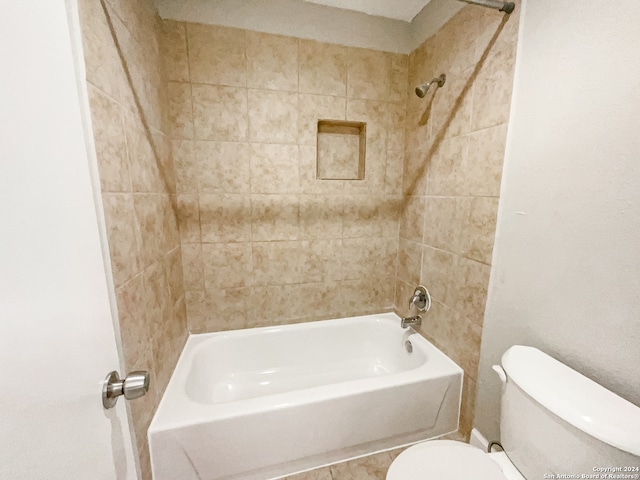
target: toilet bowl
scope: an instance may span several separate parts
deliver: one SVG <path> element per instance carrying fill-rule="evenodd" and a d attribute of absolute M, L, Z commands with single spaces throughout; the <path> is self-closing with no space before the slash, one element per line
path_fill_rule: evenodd
<path fill-rule="evenodd" d="M 465 443 L 448 440 L 439 440 L 420 443 L 405 450 L 394 460 L 387 473 L 386 480 L 536 480 L 547 478 L 611 478 L 594 476 L 596 469 L 605 466 L 630 468 L 634 475 L 640 467 L 640 408 L 625 400 L 572 369 L 533 347 L 513 346 L 502 357 L 502 366 L 494 367 L 503 382 L 500 421 L 501 442 L 505 452 L 488 453 Z"/>
<path fill-rule="evenodd" d="M 394 460 L 387 473 L 386 480 L 470 480 L 525 480 L 503 452 L 487 454 L 478 448 L 465 443 L 449 440 L 441 440 L 421 443 L 409 448 L 404 451 Z"/>

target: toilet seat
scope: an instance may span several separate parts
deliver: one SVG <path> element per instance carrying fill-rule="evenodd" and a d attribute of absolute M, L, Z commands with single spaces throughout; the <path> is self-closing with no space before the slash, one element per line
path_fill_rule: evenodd
<path fill-rule="evenodd" d="M 412 446 L 400 454 L 391 465 L 385 480 L 467 480 L 471 479 L 478 480 L 507 480 L 500 466 L 480 449 L 461 442 L 446 440 L 425 442 Z"/>

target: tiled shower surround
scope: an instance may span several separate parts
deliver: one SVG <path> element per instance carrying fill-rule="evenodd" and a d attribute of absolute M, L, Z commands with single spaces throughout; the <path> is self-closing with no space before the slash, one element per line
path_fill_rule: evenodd
<path fill-rule="evenodd" d="M 224 27 L 165 21 L 165 57 L 170 64 L 168 86 L 172 141 L 176 173 L 189 327 L 192 332 L 205 332 L 388 311 L 393 308 L 402 180 L 408 56 L 374 51 Z M 367 122 L 365 180 L 316 180 L 317 121 L 321 119 Z"/>
<path fill-rule="evenodd" d="M 468 438 L 473 418 L 482 326 L 489 278 L 512 88 L 517 36 L 519 3 L 513 15 L 504 16 L 493 10 L 467 6 L 409 56 L 409 86 L 415 86 L 445 72 L 447 76 L 446 85 L 422 99 L 410 92 L 407 105 L 407 139 L 405 148 L 404 191 L 397 272 L 396 303 L 399 314 L 407 314 L 407 303 L 417 283 L 424 284 L 430 291 L 434 302 L 419 331 L 462 367 L 465 372 L 459 433 Z"/>
<path fill-rule="evenodd" d="M 151 387 L 147 395 L 127 404 L 132 418 L 142 471 L 145 478 L 150 478 L 146 431 L 176 363 L 188 334 L 174 181 L 169 139 L 166 135 L 166 89 L 161 70 L 159 43 L 160 35 L 160 20 L 151 6 L 145 3 L 126 0 L 106 1 L 107 17 L 99 0 L 79 0 L 79 7 L 90 109 L 115 290 L 125 366 L 127 370 L 148 370 L 151 377 Z M 120 46 L 118 50 L 111 33 L 109 17 Z M 120 55 L 124 57 L 129 73 L 127 77 Z M 144 127 L 145 121 L 149 128 L 150 142 Z"/>
<path fill-rule="evenodd" d="M 144 478 L 150 478 L 146 431 L 188 333 L 272 325 L 395 310 L 405 316 L 412 287 L 421 282 L 430 289 L 435 302 L 420 331 L 466 370 L 460 433 L 468 437 L 472 419 L 483 316 L 491 260 L 517 37 L 517 10 L 506 23 L 498 12 L 468 5 L 409 56 L 224 27 L 161 20 L 147 0 L 105 0 L 121 51 L 116 47 L 100 0 L 79 0 L 92 121 L 126 370 L 147 369 L 152 374 L 152 391 L 144 398 L 129 402 Z M 317 120 L 366 121 L 365 180 L 316 180 Z M 294 478 L 381 478 L 394 454 L 383 454 Z M 412 89 L 444 72 L 447 83 L 419 100 Z M 121 54 L 130 72 L 128 79 L 122 65 Z"/>

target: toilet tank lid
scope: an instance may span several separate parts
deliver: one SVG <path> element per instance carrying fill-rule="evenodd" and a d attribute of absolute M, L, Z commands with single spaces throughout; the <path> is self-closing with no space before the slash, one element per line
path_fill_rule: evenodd
<path fill-rule="evenodd" d="M 563 420 L 593 437 L 614 447 L 640 457 L 640 407 L 636 406 L 581 374 L 539 350 L 533 347 L 516 345 L 509 348 L 502 357 L 502 365 L 507 375 L 507 382 L 512 381 L 537 402 Z"/>

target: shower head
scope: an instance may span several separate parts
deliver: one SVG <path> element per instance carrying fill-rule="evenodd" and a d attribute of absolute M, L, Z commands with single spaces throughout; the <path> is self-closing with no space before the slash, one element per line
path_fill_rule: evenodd
<path fill-rule="evenodd" d="M 415 92 L 418 97 L 420 98 L 424 98 L 431 84 L 431 82 L 428 82 L 424 84 L 415 88 Z"/>
<path fill-rule="evenodd" d="M 442 73 L 439 77 L 435 78 L 428 82 L 415 88 L 416 95 L 420 98 L 424 98 L 430 87 L 433 83 L 437 83 L 437 87 L 442 87 L 446 81 L 446 75 Z"/>

